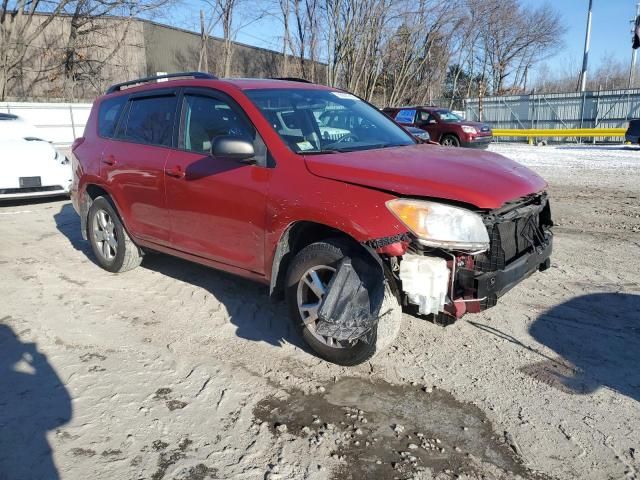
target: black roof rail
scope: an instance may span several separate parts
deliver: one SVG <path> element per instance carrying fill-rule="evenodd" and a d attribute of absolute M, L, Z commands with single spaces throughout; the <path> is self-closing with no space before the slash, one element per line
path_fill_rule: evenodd
<path fill-rule="evenodd" d="M 187 77 L 191 77 L 195 79 L 206 79 L 215 80 L 219 78 L 214 75 L 203 72 L 179 72 L 177 73 L 172 73 L 160 75 L 141 78 L 126 82 L 115 84 L 109 87 L 106 93 L 108 94 L 122 90 L 122 88 L 139 84 L 148 83 L 154 81 L 165 79 Z"/>
<path fill-rule="evenodd" d="M 275 80 L 279 80 L 296 82 L 307 83 L 311 84 L 312 82 L 308 80 L 302 78 L 296 77 L 273 77 L 270 79 Z"/>

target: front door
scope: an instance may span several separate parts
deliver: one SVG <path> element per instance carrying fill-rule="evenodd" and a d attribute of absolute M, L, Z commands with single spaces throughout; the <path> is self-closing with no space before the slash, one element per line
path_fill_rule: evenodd
<path fill-rule="evenodd" d="M 228 96 L 209 89 L 186 89 L 182 100 L 178 148 L 170 153 L 165 168 L 167 207 L 171 221 L 171 241 L 173 248 L 233 266 L 264 274 L 264 239 L 266 224 L 266 194 L 271 172 L 266 163 L 267 153 L 261 138 L 242 110 Z M 212 142 L 216 137 L 229 135 L 252 139 L 256 152 L 256 164 L 247 164 L 231 159 L 213 157 L 210 152 Z"/>

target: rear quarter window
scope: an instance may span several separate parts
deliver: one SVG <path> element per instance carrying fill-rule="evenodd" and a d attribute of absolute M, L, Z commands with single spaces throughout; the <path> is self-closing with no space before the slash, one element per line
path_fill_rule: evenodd
<path fill-rule="evenodd" d="M 101 137 L 110 138 L 114 136 L 116 127 L 123 108 L 127 101 L 127 96 L 120 96 L 102 101 L 99 107 L 98 124 L 98 132 Z"/>

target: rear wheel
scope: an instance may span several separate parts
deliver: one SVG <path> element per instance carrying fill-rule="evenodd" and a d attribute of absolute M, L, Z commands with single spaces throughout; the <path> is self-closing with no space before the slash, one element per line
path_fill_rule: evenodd
<path fill-rule="evenodd" d="M 354 254 L 348 243 L 340 240 L 329 240 L 312 244 L 299 252 L 293 260 L 287 273 L 286 294 L 291 319 L 306 342 L 317 355 L 328 361 L 342 365 L 355 365 L 365 361 L 391 344 L 399 332 L 402 314 L 400 305 L 387 284 L 385 288 L 385 295 L 377 326 L 363 337 L 353 341 L 345 341 L 321 335 L 316 330 L 319 309 L 338 264 L 342 258 Z"/>
<path fill-rule="evenodd" d="M 133 242 L 127 233 L 115 209 L 108 198 L 100 196 L 93 201 L 88 213 L 87 224 L 87 233 L 95 256 L 99 265 L 106 270 L 115 273 L 123 272 L 137 267 L 142 262 L 142 252 Z"/>
<path fill-rule="evenodd" d="M 450 134 L 446 135 L 444 135 L 441 140 L 441 145 L 449 147 L 458 147 L 460 146 L 460 142 L 458 138 L 454 135 Z"/>

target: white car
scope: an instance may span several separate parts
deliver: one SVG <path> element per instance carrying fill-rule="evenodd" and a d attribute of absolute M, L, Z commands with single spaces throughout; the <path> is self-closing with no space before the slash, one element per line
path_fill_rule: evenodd
<path fill-rule="evenodd" d="M 0 166 L 0 200 L 17 199 L 63 195 L 68 195 L 72 177 L 70 162 L 62 153 L 58 151 L 48 142 L 39 138 L 37 129 L 16 115 L 4 113 L 0 113 Z"/>

